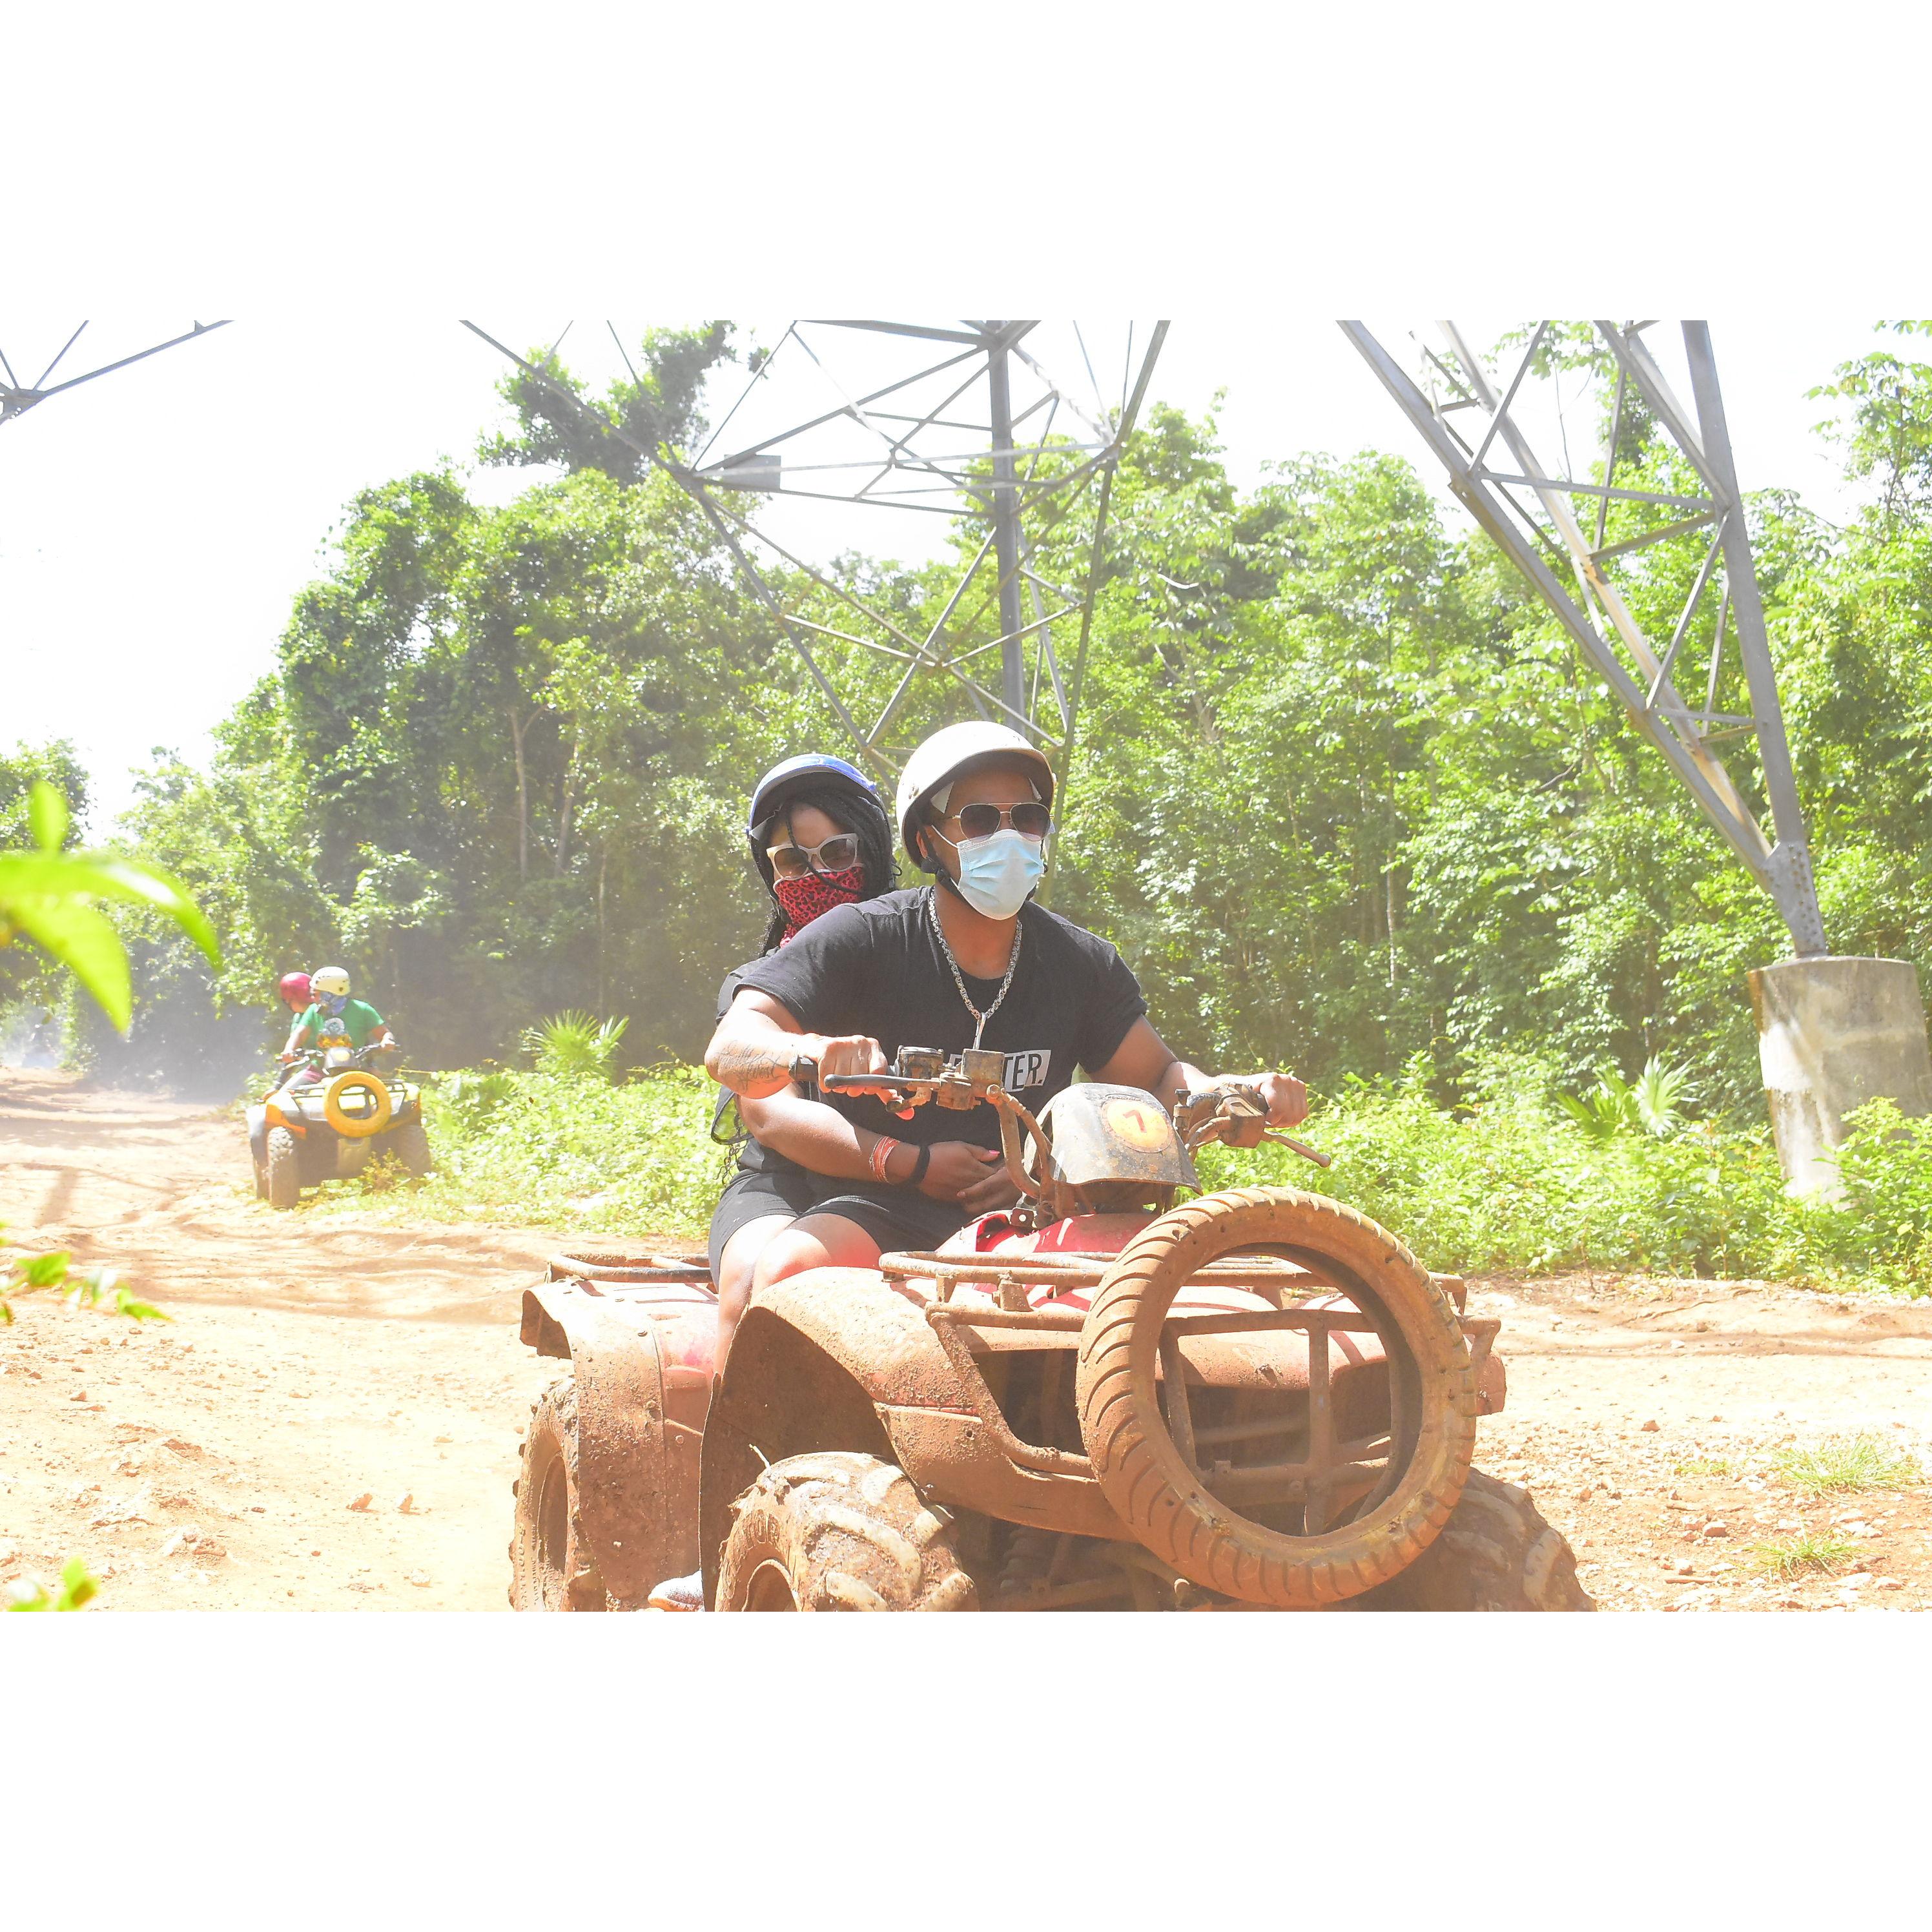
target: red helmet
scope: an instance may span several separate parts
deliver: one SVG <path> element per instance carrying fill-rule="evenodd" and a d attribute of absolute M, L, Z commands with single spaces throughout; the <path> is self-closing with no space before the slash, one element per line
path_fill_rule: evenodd
<path fill-rule="evenodd" d="M 281 1000 L 294 1011 L 304 1011 L 311 1002 L 310 980 L 308 973 L 298 971 L 285 974 L 279 981 L 278 991 Z"/>

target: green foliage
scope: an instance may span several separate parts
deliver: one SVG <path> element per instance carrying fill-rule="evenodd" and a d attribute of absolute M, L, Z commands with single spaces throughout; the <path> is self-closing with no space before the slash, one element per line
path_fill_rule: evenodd
<path fill-rule="evenodd" d="M 615 382 L 603 398 L 591 399 L 552 349 L 530 350 L 528 360 L 576 399 L 576 407 L 558 398 L 548 385 L 522 369 L 514 369 L 499 384 L 500 392 L 518 416 L 518 434 L 484 438 L 478 452 L 487 464 L 519 465 L 560 464 L 573 470 L 593 469 L 620 481 L 634 483 L 648 472 L 649 460 L 638 449 L 679 451 L 703 430 L 698 404 L 705 376 L 730 354 L 731 324 L 716 321 L 697 330 L 655 329 L 646 332 L 630 380 Z"/>
<path fill-rule="evenodd" d="M 1283 1148 L 1265 1148 L 1250 1156 L 1206 1149 L 1200 1161 L 1204 1183 L 1214 1186 L 1258 1180 L 1335 1193 L 1396 1233 L 1430 1266 L 1444 1270 L 1546 1269 L 1589 1264 L 1685 1274 L 1748 1275 L 1805 1268 L 1797 1226 L 1766 1133 L 1699 1129 L 1669 1139 L 1626 1133 L 1598 1143 L 1579 1134 L 1532 1070 L 1508 1062 L 1491 1072 L 1484 1096 L 1460 1111 L 1444 1108 L 1431 1097 L 1428 1069 L 1420 1065 L 1396 1083 L 1354 1083 L 1316 1114 L 1306 1137 L 1334 1158 L 1330 1170 L 1317 1170 Z"/>
<path fill-rule="evenodd" d="M 1847 1136 L 1835 1154 L 1843 1192 L 1841 1200 L 1820 1220 L 1821 1232 L 1845 1264 L 1857 1267 L 1862 1260 L 1893 1283 L 1922 1294 L 1932 1290 L 1932 1118 L 1904 1117 L 1892 1100 L 1878 1099 L 1846 1117 Z"/>
<path fill-rule="evenodd" d="M 98 1268 L 77 1274 L 72 1270 L 69 1254 L 61 1250 L 26 1257 L 15 1256 L 0 1258 L 0 1325 L 10 1325 L 15 1318 L 10 1298 L 50 1288 L 65 1288 L 69 1306 L 94 1308 L 110 1298 L 112 1312 L 136 1321 L 172 1320 L 163 1310 L 130 1294 L 112 1269 Z"/>
<path fill-rule="evenodd" d="M 1795 1201 L 1786 1194 L 1767 1132 L 1695 1125 L 1666 1138 L 1640 1131 L 1591 1141 L 1556 1103 L 1546 1066 L 1507 1058 L 1484 1070 L 1477 1100 L 1454 1110 L 1432 1099 L 1430 1069 L 1419 1064 L 1397 1081 L 1352 1083 L 1318 1106 L 1304 1134 L 1334 1160 L 1325 1172 L 1275 1144 L 1246 1152 L 1210 1146 L 1198 1159 L 1204 1186 L 1286 1185 L 1333 1193 L 1390 1228 L 1430 1266 L 1451 1272 L 1591 1268 L 1810 1282 L 1821 1286 L 1918 1286 L 1897 1253 L 1873 1244 L 1855 1205 Z M 630 1236 L 701 1234 L 731 1168 L 731 1152 L 709 1139 L 710 1085 L 696 1070 L 664 1066 L 615 1086 L 579 1076 L 496 1070 L 449 1076 L 426 1096 L 438 1172 L 408 1191 L 404 1212 L 412 1218 L 546 1225 Z M 327 1191 L 302 1212 L 368 1204 L 373 1184 L 349 1182 Z"/>
<path fill-rule="evenodd" d="M 517 1076 L 508 1070 L 496 1069 L 487 1070 L 464 1070 L 452 1075 L 440 1084 L 440 1094 L 444 1103 L 466 1130 L 479 1125 L 486 1117 L 514 1096 L 517 1090 Z"/>
<path fill-rule="evenodd" d="M 549 1226 L 608 1234 L 702 1235 L 728 1174 L 733 1156 L 708 1138 L 710 1086 L 700 1072 L 673 1066 L 614 1085 L 598 1079 L 502 1070 L 461 1076 L 426 1091 L 426 1124 L 436 1156 L 436 1172 L 398 1198 L 398 1210 L 410 1218 Z M 304 1204 L 303 1213 L 380 1207 L 386 1190 L 367 1177 L 326 1190 Z"/>
<path fill-rule="evenodd" d="M 1788 1445 L 1774 1454 L 1770 1461 L 1771 1472 L 1781 1482 L 1814 1496 L 1838 1492 L 1899 1489 L 1923 1483 L 1925 1473 L 1916 1457 L 1884 1438 L 1868 1432 L 1830 1438 L 1816 1444 Z"/>
<path fill-rule="evenodd" d="M 1601 1074 L 1595 1087 L 1582 1097 L 1564 1094 L 1556 1096 L 1558 1103 L 1594 1142 L 1604 1142 L 1621 1132 L 1643 1132 L 1662 1138 L 1678 1131 L 1685 1124 L 1680 1105 L 1690 1079 L 1688 1069 L 1666 1065 L 1658 1056 L 1652 1055 L 1635 1082 L 1626 1082 L 1612 1068 Z"/>
<path fill-rule="evenodd" d="M 178 880 L 152 864 L 106 853 L 76 854 L 63 850 L 71 818 L 66 801 L 47 780 L 35 778 L 28 790 L 28 818 L 37 849 L 0 850 L 0 947 L 22 936 L 74 974 L 116 1028 L 125 1032 L 131 1018 L 133 991 L 122 936 L 94 902 L 104 898 L 153 908 L 173 921 L 212 962 L 219 963 L 219 948 L 209 922 Z"/>
<path fill-rule="evenodd" d="M 58 1592 L 51 1594 L 35 1579 L 17 1579 L 9 1586 L 8 1611 L 80 1611 L 99 1593 L 99 1580 L 90 1574 L 80 1558 L 70 1559 L 64 1568 Z"/>
<path fill-rule="evenodd" d="M 610 1079 L 616 1052 L 628 1023 L 627 1017 L 609 1018 L 600 1023 L 589 1012 L 568 1010 L 525 1030 L 520 1042 L 538 1072 L 560 1078 Z"/>

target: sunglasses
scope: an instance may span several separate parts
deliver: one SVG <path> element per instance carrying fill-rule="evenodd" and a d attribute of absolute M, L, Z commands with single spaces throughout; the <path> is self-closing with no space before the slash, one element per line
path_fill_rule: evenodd
<path fill-rule="evenodd" d="M 802 878 L 814 870 L 828 873 L 848 869 L 860 862 L 860 840 L 856 834 L 838 834 L 809 849 L 790 842 L 767 849 L 767 855 L 777 878 L 785 879 Z"/>
<path fill-rule="evenodd" d="M 1024 836 L 1043 839 L 1052 832 L 1052 824 L 1048 807 L 1036 801 L 1028 801 L 1004 808 L 988 803 L 972 803 L 961 807 L 947 817 L 957 821 L 963 833 L 970 839 L 989 837 L 1006 824 Z"/>

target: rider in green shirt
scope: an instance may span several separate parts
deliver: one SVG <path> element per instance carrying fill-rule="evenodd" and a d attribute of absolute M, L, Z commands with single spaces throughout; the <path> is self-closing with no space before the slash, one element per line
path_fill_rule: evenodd
<path fill-rule="evenodd" d="M 344 969 L 326 966 L 311 976 L 312 1003 L 296 1018 L 280 1059 L 293 1062 L 307 1048 L 345 1046 L 358 1051 L 370 1045 L 394 1048 L 397 1043 L 380 1012 L 367 1003 L 350 998 L 350 980 Z"/>

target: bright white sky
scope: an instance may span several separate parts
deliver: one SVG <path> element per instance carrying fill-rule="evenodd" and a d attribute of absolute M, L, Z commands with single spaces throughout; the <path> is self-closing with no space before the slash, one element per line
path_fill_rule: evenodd
<path fill-rule="evenodd" d="M 498 419 L 499 356 L 452 320 L 347 324 L 260 315 L 60 396 L 0 429 L 0 743 L 70 736 L 95 776 L 98 832 L 130 798 L 130 771 L 160 746 L 204 760 L 208 728 L 268 670 L 295 590 L 317 574 L 344 503 L 359 488 L 447 458 L 467 463 L 480 430 Z M 1428 455 L 1331 322 L 1244 315 L 1176 320 L 1154 385 L 1154 396 L 1197 413 L 1225 388 L 1222 428 L 1232 470 L 1244 484 L 1258 481 L 1264 464 L 1306 450 L 1378 448 L 1411 456 L 1436 486 Z M 1834 520 L 1849 508 L 1834 453 L 1813 430 L 1826 407 L 1806 396 L 1838 363 L 1879 345 L 1865 322 L 1791 319 L 1767 308 L 1752 324 L 1713 317 L 1712 328 L 1742 486 L 1792 488 Z M 818 556 L 848 547 L 910 560 L 934 544 L 941 520 L 854 508 L 791 526 Z M 178 332 L 182 319 L 146 316 L 92 326 L 70 353 L 63 376 Z M 6 326 L 0 345 L 22 382 L 34 380 L 73 326 L 56 320 Z M 584 323 L 566 344 L 566 356 L 601 381 L 616 361 L 599 324 Z M 513 346 L 554 336 L 561 323 L 527 314 L 479 319 Z M 530 481 L 527 472 L 482 472 L 476 492 L 498 501 Z M 1470 325 L 1475 340 L 1493 340 L 1501 320 Z M 752 325 L 758 339 L 776 340 L 782 322 Z M 1403 327 L 1370 317 L 1387 341 Z M 1120 365 L 1123 332 L 1114 330 L 1112 368 Z"/>

